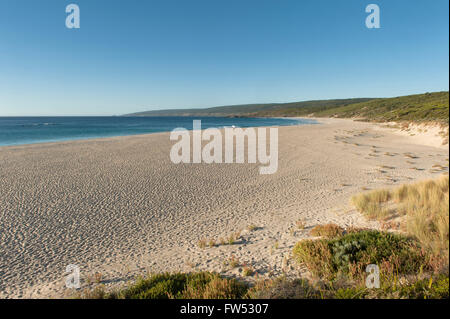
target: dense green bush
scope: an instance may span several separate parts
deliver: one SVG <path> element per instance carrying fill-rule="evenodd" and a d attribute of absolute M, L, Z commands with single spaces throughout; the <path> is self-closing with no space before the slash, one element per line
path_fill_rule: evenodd
<path fill-rule="evenodd" d="M 240 298 L 244 296 L 247 291 L 247 286 L 232 279 L 221 278 L 217 273 L 203 272 L 196 273 L 177 273 L 173 274 L 167 273 L 150 275 L 146 278 L 138 279 L 136 283 L 124 290 L 114 293 L 109 294 L 108 298 L 141 299 L 166 299 L 170 298 L 183 299 L 219 299 Z"/>
<path fill-rule="evenodd" d="M 365 273 L 366 266 L 370 264 L 377 264 L 382 272 L 389 274 L 395 272 L 399 274 L 407 274 L 421 271 L 428 269 L 426 254 L 420 248 L 415 241 L 409 238 L 391 233 L 374 231 L 362 231 L 360 232 L 352 233 L 332 239 L 310 240 L 305 240 L 298 243 L 294 249 L 294 256 L 300 263 L 304 263 L 315 276 L 329 280 L 334 280 L 341 277 L 345 277 L 349 279 L 360 279 L 361 275 Z"/>

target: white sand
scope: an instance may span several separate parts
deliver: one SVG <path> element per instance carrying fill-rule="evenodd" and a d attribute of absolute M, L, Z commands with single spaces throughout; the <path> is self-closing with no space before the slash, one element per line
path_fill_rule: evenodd
<path fill-rule="evenodd" d="M 408 140 L 416 144 L 427 145 L 437 147 L 444 149 L 448 148 L 449 138 L 449 126 L 437 123 L 423 123 L 419 124 L 411 123 L 405 123 L 401 124 L 392 122 L 380 126 L 384 129 L 389 127 L 394 134 L 398 134 L 403 136 L 407 136 L 412 137 Z"/>
<path fill-rule="evenodd" d="M 377 227 L 377 223 L 369 223 L 349 206 L 349 198 L 363 187 L 371 189 L 405 183 L 442 174 L 430 171 L 434 164 L 448 166 L 448 149 L 418 144 L 408 136 L 398 135 L 372 124 L 327 118 L 319 125 L 279 127 L 279 168 L 275 175 L 259 175 L 258 164 L 172 164 L 169 158 L 171 142 L 167 133 L 32 145 L 0 147 L 0 297 L 64 297 L 74 292 L 64 287 L 66 264 L 78 264 L 84 279 L 97 272 L 102 274 L 103 283 L 107 286 L 122 284 L 147 271 L 223 270 L 223 262 L 232 255 L 258 271 L 260 277 L 282 274 L 297 275 L 303 271 L 285 261 L 297 241 L 308 236 L 309 229 L 318 224 L 333 222 L 345 226 L 364 226 Z M 217 239 L 252 224 L 261 228 L 253 231 L 242 231 L 241 239 L 236 244 L 202 249 L 197 246 L 198 239 Z M 306 221 L 307 229 L 295 230 L 295 222 L 300 219 Z M 227 275 L 239 275 L 239 268 L 222 272 Z M 379 164 L 395 167 L 380 171 Z M 403 156 L 407 151 L 418 158 L 413 159 Z"/>

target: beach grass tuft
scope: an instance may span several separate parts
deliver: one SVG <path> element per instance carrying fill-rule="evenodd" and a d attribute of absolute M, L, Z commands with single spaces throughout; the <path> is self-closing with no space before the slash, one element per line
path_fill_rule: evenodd
<path fill-rule="evenodd" d="M 318 237 L 318 236 L 322 237 L 331 238 L 339 236 L 343 234 L 345 230 L 341 227 L 335 224 L 331 223 L 328 224 L 322 225 L 318 225 L 311 229 L 310 234 L 310 235 Z"/>
<path fill-rule="evenodd" d="M 360 212 L 372 219 L 383 219 L 387 217 L 406 216 L 404 224 L 407 234 L 418 239 L 423 247 L 433 252 L 436 256 L 444 254 L 448 259 L 449 243 L 449 178 L 445 175 L 439 178 L 431 180 L 427 180 L 412 184 L 406 184 L 391 190 L 383 190 L 357 195 L 352 198 L 352 201 Z M 394 208 L 386 209 L 385 207 L 393 204 Z"/>

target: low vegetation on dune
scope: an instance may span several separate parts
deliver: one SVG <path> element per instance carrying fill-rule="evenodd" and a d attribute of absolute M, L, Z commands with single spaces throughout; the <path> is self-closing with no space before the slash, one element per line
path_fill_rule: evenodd
<path fill-rule="evenodd" d="M 412 274 L 417 274 L 421 269 L 426 271 L 431 269 L 426 255 L 415 241 L 406 237 L 386 232 L 367 230 L 335 237 L 330 239 L 312 240 L 305 240 L 298 243 L 294 249 L 294 256 L 298 262 L 305 264 L 310 272 L 317 278 L 329 281 L 344 279 L 363 283 L 367 274 L 366 271 L 366 266 L 370 264 L 375 264 L 379 266 L 381 272 L 387 276 L 395 273 L 407 275 Z"/>
<path fill-rule="evenodd" d="M 449 255 L 449 176 L 443 176 L 437 179 L 424 181 L 391 189 L 378 190 L 354 196 L 352 201 L 358 210 L 369 218 L 378 220 L 388 223 L 397 219 L 401 229 L 407 234 L 417 239 L 423 248 L 432 253 L 434 256 L 444 258 L 448 261 Z"/>
<path fill-rule="evenodd" d="M 195 273 L 172 273 L 152 274 L 144 278 L 140 278 L 132 285 L 125 289 L 111 292 L 106 292 L 104 288 L 99 286 L 94 289 L 86 291 L 81 295 L 76 297 L 92 299 L 189 299 L 235 299 L 242 298 L 246 295 L 248 288 L 245 284 L 241 283 L 234 279 L 223 278 L 216 273 L 206 272 L 197 272 Z"/>
<path fill-rule="evenodd" d="M 357 118 L 370 121 L 385 122 L 393 121 L 412 122 L 439 122 L 448 124 L 449 120 L 449 92 L 434 92 L 432 93 L 419 94 L 389 98 L 359 98 L 301 101 L 299 102 L 258 104 L 224 106 L 201 109 L 168 110 L 152 111 L 130 114 L 128 116 L 222 116 L 255 117 L 297 117 L 306 116 L 352 118 Z"/>
<path fill-rule="evenodd" d="M 314 113 L 315 116 L 326 117 L 359 118 L 371 121 L 384 122 L 397 121 L 421 122 L 428 121 L 443 122 L 448 124 L 449 120 L 449 92 L 436 92 L 430 93 L 420 94 L 390 98 L 375 99 L 371 100 L 321 111 Z"/>
<path fill-rule="evenodd" d="M 179 298 L 184 299 L 258 298 L 269 299 L 283 298 L 326 299 L 406 298 L 410 299 L 439 298 L 449 298 L 449 180 L 447 175 L 438 179 L 424 181 L 391 189 L 375 190 L 357 195 L 352 198 L 355 207 L 369 218 L 385 222 L 399 219 L 400 228 L 386 231 L 352 228 L 345 229 L 335 224 L 318 225 L 311 229 L 310 234 L 320 238 L 300 240 L 293 249 L 293 259 L 299 264 L 306 266 L 310 274 L 307 278 L 290 279 L 283 277 L 261 280 L 251 285 L 240 279 L 226 278 L 216 273 L 207 272 L 154 274 L 139 279 L 133 284 L 122 290 L 107 292 L 100 286 L 94 289 L 86 290 L 77 297 L 82 298 L 143 299 Z M 367 265 L 378 265 L 380 284 L 380 288 L 368 288 L 366 284 L 367 276 Z M 258 271 L 249 266 L 244 266 L 243 276 L 249 276 Z M 234 256 L 226 264 L 230 267 L 241 266 Z"/>
<path fill-rule="evenodd" d="M 216 273 L 206 272 L 197 272 L 195 273 L 175 273 L 155 274 L 138 280 L 130 286 L 122 290 L 107 292 L 103 286 L 84 291 L 75 298 L 98 299 L 337 299 L 384 298 L 408 298 L 413 299 L 436 298 L 449 298 L 449 283 L 448 274 L 438 274 L 431 276 L 418 276 L 407 279 L 394 276 L 382 277 L 381 287 L 377 289 L 366 288 L 363 283 L 343 279 L 335 280 L 327 280 L 289 279 L 282 277 L 257 281 L 253 286 L 235 279 L 225 278 Z"/>
<path fill-rule="evenodd" d="M 271 108 L 261 109 L 255 109 L 253 113 L 249 114 L 249 116 L 266 117 L 291 117 L 313 115 L 320 112 L 324 112 L 338 108 L 348 106 L 354 104 L 370 101 L 375 99 L 369 98 L 354 98 L 352 99 L 341 99 L 319 100 L 286 103 L 280 104 L 274 104 Z"/>
<path fill-rule="evenodd" d="M 222 106 L 200 109 L 159 110 L 128 114 L 125 116 L 221 116 L 240 117 L 263 116 L 298 116 L 300 111 L 302 116 L 314 112 L 351 104 L 372 100 L 371 98 L 351 98 L 347 99 L 339 99 L 319 100 L 301 101 L 297 102 L 279 103 L 256 104 L 234 105 Z"/>
<path fill-rule="evenodd" d="M 343 235 L 337 235 L 333 238 L 300 241 L 294 248 L 293 254 L 297 262 L 306 266 L 311 274 L 312 279 L 284 280 L 271 281 L 258 289 L 252 296 L 274 298 L 320 298 L 347 299 L 360 298 L 393 299 L 402 298 L 416 299 L 431 298 L 436 299 L 449 298 L 449 284 L 448 259 L 438 257 L 432 251 L 423 247 L 417 238 L 401 234 L 396 234 L 391 232 L 371 230 L 362 230 L 353 232 L 347 232 Z M 373 264 L 379 266 L 380 276 L 380 288 L 367 288 L 366 281 L 368 275 L 366 266 Z"/>
<path fill-rule="evenodd" d="M 263 298 L 409 298 L 449 298 L 449 180 L 447 175 L 437 179 L 425 181 L 388 190 L 376 190 L 354 196 L 352 201 L 357 209 L 371 219 L 384 221 L 399 219 L 400 231 L 382 231 L 350 228 L 346 229 L 334 224 L 320 225 L 312 229 L 310 234 L 322 238 L 301 240 L 293 249 L 293 256 L 297 262 L 307 267 L 311 276 L 310 280 L 304 279 L 291 280 L 281 279 L 272 280 L 257 284 L 249 293 L 252 297 Z M 378 265 L 380 273 L 380 288 L 366 288 L 367 274 L 366 267 L 371 264 Z"/>
<path fill-rule="evenodd" d="M 318 225 L 311 229 L 310 234 L 310 235 L 319 237 L 323 237 L 332 238 L 340 235 L 344 233 L 344 229 L 341 227 L 335 224 L 330 223 L 328 224 L 322 225 Z"/>
<path fill-rule="evenodd" d="M 294 103 L 281 105 L 277 108 L 262 110 L 253 114 L 256 116 L 304 116 L 327 117 L 350 118 L 357 118 L 363 120 L 379 122 L 436 122 L 449 124 L 449 92 L 434 92 L 432 93 L 419 94 L 389 98 L 380 98 L 361 100 L 340 100 L 341 103 L 311 103 L 315 101 L 308 101 L 298 105 Z"/>
<path fill-rule="evenodd" d="M 346 281 L 334 282 L 313 281 L 305 279 L 289 279 L 282 277 L 259 282 L 253 287 L 249 289 L 246 297 L 258 299 L 449 299 L 449 282 L 448 275 L 437 275 L 433 278 L 424 278 L 409 282 L 384 285 L 377 289 L 371 289 L 361 285 L 355 285 Z"/>

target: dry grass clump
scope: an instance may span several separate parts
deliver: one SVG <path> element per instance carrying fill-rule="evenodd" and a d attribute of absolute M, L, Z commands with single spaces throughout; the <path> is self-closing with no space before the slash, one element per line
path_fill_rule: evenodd
<path fill-rule="evenodd" d="M 229 245 L 233 245 L 240 237 L 240 232 L 236 232 L 232 234 L 228 237 L 227 242 Z"/>
<path fill-rule="evenodd" d="M 310 235 L 315 236 L 319 236 L 329 238 L 333 238 L 341 235 L 344 233 L 344 229 L 341 227 L 335 224 L 331 223 L 323 225 L 318 225 L 311 229 L 310 234 Z"/>
<path fill-rule="evenodd" d="M 255 286 L 249 289 L 248 293 L 248 297 L 252 299 L 319 299 L 320 295 L 316 288 L 307 280 L 303 279 L 299 279 L 289 280 L 284 277 L 278 277 L 280 278 L 261 280 L 256 282 Z"/>
<path fill-rule="evenodd" d="M 221 278 L 220 276 L 215 275 L 210 281 L 203 285 L 187 285 L 183 292 L 178 296 L 170 296 L 171 298 L 192 299 L 231 299 L 242 298 L 246 292 L 247 288 L 244 284 L 240 283 L 234 279 Z"/>
<path fill-rule="evenodd" d="M 102 274 L 98 272 L 97 271 L 94 275 L 94 282 L 98 284 L 101 283 L 102 279 Z"/>
<path fill-rule="evenodd" d="M 306 223 L 301 219 L 299 220 L 297 220 L 296 223 L 297 228 L 302 230 L 303 229 L 306 227 Z"/>
<path fill-rule="evenodd" d="M 230 299 L 243 298 L 246 294 L 248 287 L 234 279 L 221 278 L 217 273 L 202 272 L 196 273 L 172 273 L 152 274 L 144 278 L 140 278 L 132 285 L 125 289 L 116 292 L 106 293 L 102 288 L 97 291 L 93 291 L 87 296 L 81 297 L 96 298 L 123 299 Z"/>
<path fill-rule="evenodd" d="M 240 266 L 240 262 L 238 258 L 236 258 L 233 254 L 232 256 L 223 262 L 223 264 L 226 268 L 233 269 L 239 266 Z"/>
<path fill-rule="evenodd" d="M 237 240 L 239 240 L 241 236 L 241 232 L 237 231 L 229 235 L 227 238 L 219 237 L 217 241 L 214 239 L 210 239 L 208 240 L 204 238 L 199 240 L 197 244 L 199 248 L 203 249 L 207 247 L 211 248 L 215 247 L 219 245 L 231 245 L 235 244 Z M 248 226 L 249 231 L 250 230 L 254 230 L 259 228 L 258 227 L 253 225 Z"/>
<path fill-rule="evenodd" d="M 200 239 L 198 242 L 198 247 L 202 249 L 204 249 L 205 248 L 207 244 L 207 240 L 205 239 Z"/>
<path fill-rule="evenodd" d="M 290 228 L 289 230 L 289 234 L 292 236 L 295 236 L 296 233 L 294 228 Z"/>
<path fill-rule="evenodd" d="M 242 275 L 246 277 L 251 276 L 256 272 L 254 270 L 253 267 L 249 266 L 245 266 L 242 271 Z"/>
<path fill-rule="evenodd" d="M 448 259 L 449 245 L 449 180 L 448 176 L 443 176 L 437 179 L 428 180 L 413 184 L 401 186 L 391 190 L 382 190 L 354 196 L 352 200 L 357 209 L 370 218 L 381 219 L 387 216 L 407 216 L 404 220 L 404 227 L 407 233 L 417 238 L 423 247 L 434 255 L 443 257 Z M 385 209 L 384 207 L 390 204 L 395 205 L 395 209 Z"/>
<path fill-rule="evenodd" d="M 388 201 L 391 197 L 389 190 L 381 189 L 353 196 L 351 200 L 352 202 L 360 212 L 364 212 L 369 219 L 381 219 L 386 217 L 390 212 L 380 204 Z"/>

